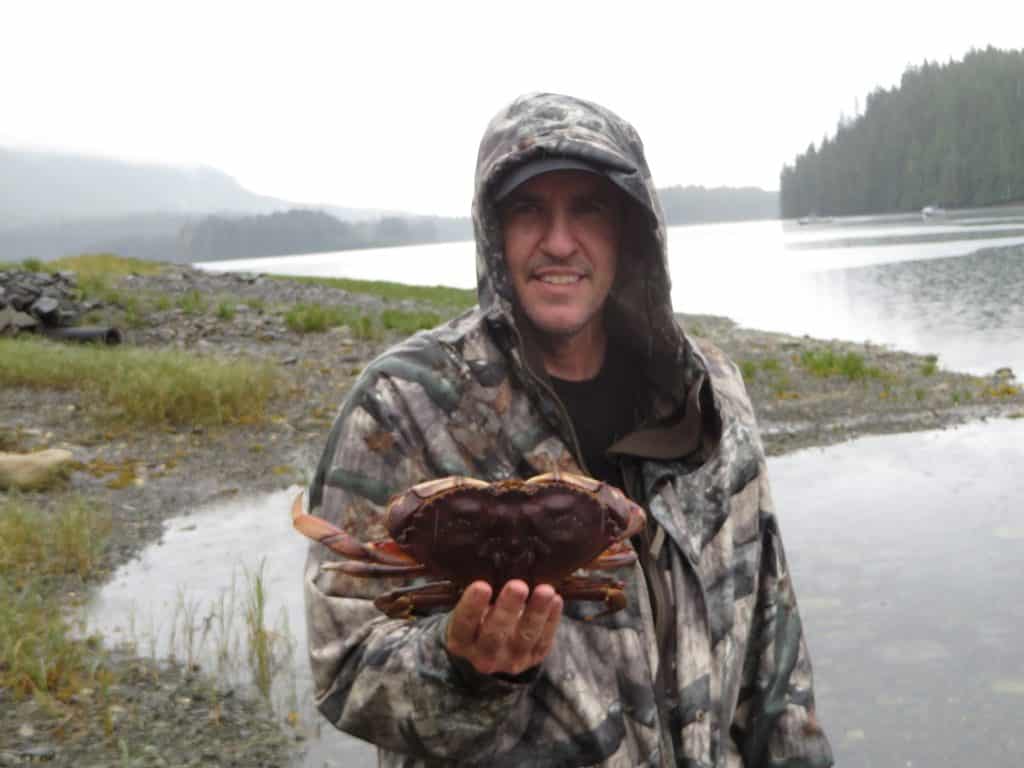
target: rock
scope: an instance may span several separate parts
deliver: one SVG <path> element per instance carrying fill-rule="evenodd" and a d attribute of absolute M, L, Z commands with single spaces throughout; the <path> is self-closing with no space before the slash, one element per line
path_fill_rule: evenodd
<path fill-rule="evenodd" d="M 0 314 L 6 314 L 7 322 L 0 321 L 0 329 L 10 326 L 10 311 L 29 314 L 46 326 L 57 327 L 72 325 L 87 309 L 75 299 L 76 287 L 74 274 L 69 272 L 52 274 L 19 270 L 1 270 L 0 275 Z M 33 327 L 35 323 L 14 326 L 16 330 Z M 96 302 L 90 302 L 95 309 Z"/>
<path fill-rule="evenodd" d="M 30 315 L 15 309 L 11 304 L 0 310 L 0 333 L 16 333 L 19 331 L 34 328 L 37 324 L 37 320 Z"/>
<path fill-rule="evenodd" d="M 72 452 L 61 449 L 50 449 L 27 454 L 8 453 L 0 452 L 0 489 L 38 490 L 47 487 L 63 476 L 68 464 L 73 460 Z"/>
<path fill-rule="evenodd" d="M 55 321 L 60 304 L 58 300 L 50 296 L 42 296 L 33 303 L 30 310 L 34 315 L 45 321 L 52 319 Z"/>

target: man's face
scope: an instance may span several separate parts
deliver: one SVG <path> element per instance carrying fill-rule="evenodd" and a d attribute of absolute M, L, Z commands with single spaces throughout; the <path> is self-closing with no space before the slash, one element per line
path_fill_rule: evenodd
<path fill-rule="evenodd" d="M 623 201 L 617 188 L 603 176 L 583 171 L 565 170 L 546 173 L 529 180 L 510 193 L 500 206 L 506 263 L 521 307 L 532 324 L 542 333 L 560 337 L 570 337 L 601 327 L 603 305 L 614 283 L 623 224 Z"/>

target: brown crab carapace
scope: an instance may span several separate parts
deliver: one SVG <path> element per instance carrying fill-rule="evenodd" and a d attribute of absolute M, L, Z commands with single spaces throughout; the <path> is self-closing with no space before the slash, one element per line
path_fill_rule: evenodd
<path fill-rule="evenodd" d="M 489 483 L 467 477 L 448 477 L 420 483 L 390 500 L 384 522 L 391 538 L 364 543 L 322 519 L 303 512 L 301 493 L 291 508 L 295 529 L 348 559 L 325 564 L 322 568 L 359 576 L 429 575 L 443 580 L 393 591 L 376 598 L 375 606 L 390 617 L 408 616 L 418 609 L 455 605 L 464 588 L 477 579 L 489 582 L 497 593 L 508 580 L 521 579 L 531 587 L 548 582 L 567 600 L 603 601 L 607 614 L 621 609 L 627 604 L 622 582 L 612 578 L 574 575 L 577 570 L 613 569 L 632 564 L 637 559 L 627 540 L 645 527 L 645 512 L 616 488 L 589 477 L 557 472 L 522 480 L 507 480 Z"/>

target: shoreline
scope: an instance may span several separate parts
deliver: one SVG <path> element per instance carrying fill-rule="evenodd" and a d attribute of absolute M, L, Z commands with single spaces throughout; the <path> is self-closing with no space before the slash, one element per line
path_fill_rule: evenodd
<path fill-rule="evenodd" d="M 222 361 L 251 358 L 266 362 L 280 373 L 285 388 L 271 401 L 267 420 L 206 429 L 185 425 L 123 429 L 103 422 L 80 391 L 8 386 L 0 410 L 0 450 L 22 453 L 57 447 L 72 451 L 76 467 L 62 484 L 23 496 L 44 514 L 51 514 L 74 496 L 109 508 L 113 524 L 105 555 L 104 578 L 162 536 L 163 521 L 209 502 L 307 484 L 340 403 L 362 366 L 406 333 L 388 329 L 363 333 L 357 323 L 308 334 L 293 330 L 285 319 L 288 308 L 301 304 L 341 305 L 375 318 L 387 309 L 411 313 L 452 312 L 420 298 L 384 298 L 312 281 L 303 282 L 243 274 L 207 272 L 183 265 L 168 265 L 157 275 L 132 274 L 111 281 L 121 298 L 99 308 L 93 321 L 123 327 L 128 347 L 181 350 Z M 687 332 L 720 346 L 743 371 L 769 457 L 871 435 L 941 428 L 994 417 L 1024 417 L 1024 395 L 1010 372 L 979 377 L 940 369 L 934 358 L 870 344 L 798 337 L 743 328 L 725 317 L 680 315 Z M 203 672 L 115 651 L 107 659 L 120 682 L 111 696 L 85 695 L 55 710 L 0 688 L 0 765 L 18 765 L 45 754 L 63 764 L 115 763 L 126 743 L 131 755 L 151 753 L 175 765 L 216 758 L 229 764 L 253 749 L 254 764 L 283 765 L 304 737 L 302 728 L 271 712 L 257 696 L 223 691 Z M 157 298 L 194 295 L 207 298 L 204 309 L 188 310 Z M 71 603 L 84 600 L 92 586 L 68 579 L 63 587 Z M 127 296 L 154 298 L 130 304 Z M 206 716 L 216 702 L 218 717 Z M 232 313 L 220 309 L 232 301 Z M 149 725 L 163 723 L 158 734 Z"/>

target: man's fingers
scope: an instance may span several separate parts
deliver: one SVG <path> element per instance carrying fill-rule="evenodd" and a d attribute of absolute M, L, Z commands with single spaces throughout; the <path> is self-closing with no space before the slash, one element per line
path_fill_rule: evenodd
<path fill-rule="evenodd" d="M 563 607 L 563 600 L 560 595 L 555 594 L 549 605 L 547 616 L 542 628 L 538 639 L 532 650 L 532 665 L 536 665 L 545 658 L 553 646 L 560 621 Z"/>
<path fill-rule="evenodd" d="M 492 591 L 490 585 L 483 581 L 476 581 L 466 588 L 450 616 L 446 640 L 449 650 L 459 652 L 470 646 L 476 641 L 481 622 L 488 610 Z"/>
<path fill-rule="evenodd" d="M 529 591 L 527 584 L 520 580 L 513 580 L 506 583 L 487 615 L 480 629 L 478 645 L 484 656 L 496 656 L 501 652 L 516 626 L 523 611 Z"/>
<path fill-rule="evenodd" d="M 510 654 L 514 656 L 531 656 L 534 648 L 541 638 L 546 625 L 552 602 L 556 596 L 554 588 L 549 585 L 543 584 L 536 587 L 530 595 L 529 600 L 509 641 Z"/>

